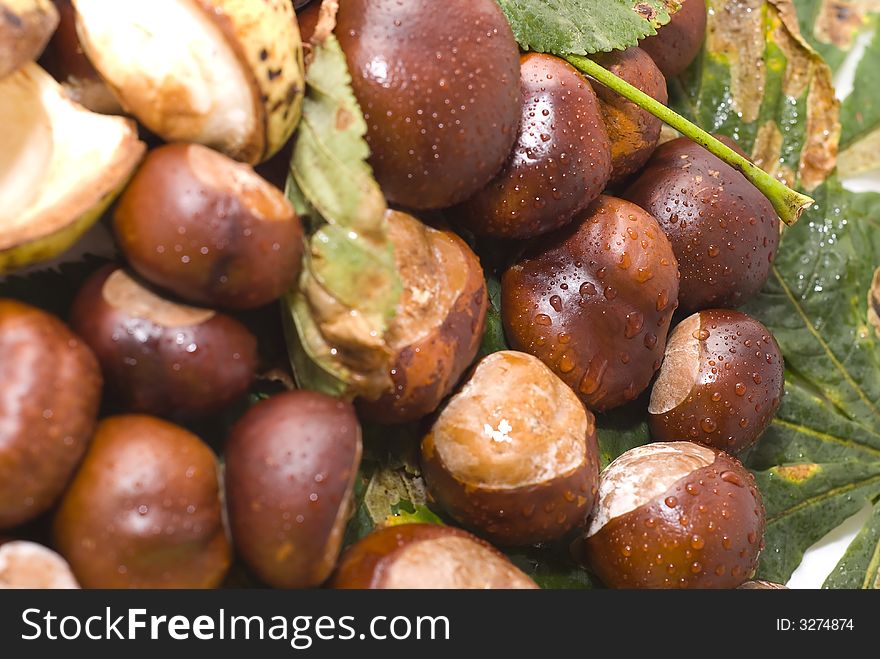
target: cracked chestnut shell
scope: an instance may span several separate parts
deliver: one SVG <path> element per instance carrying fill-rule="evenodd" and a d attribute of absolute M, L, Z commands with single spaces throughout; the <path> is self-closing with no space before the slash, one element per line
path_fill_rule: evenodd
<path fill-rule="evenodd" d="M 257 361 L 257 342 L 252 333 L 234 318 L 207 309 L 188 306 L 159 296 L 118 266 L 109 265 L 100 269 L 87 279 L 74 300 L 70 315 L 71 325 L 95 352 L 108 384 L 108 393 L 128 410 L 177 417 L 197 417 L 220 411 L 243 395 L 252 383 Z"/>
<path fill-rule="evenodd" d="M 707 10 L 705 0 L 682 0 L 682 8 L 672 16 L 669 23 L 659 28 L 656 35 L 648 37 L 640 43 L 640 47 L 650 55 L 664 75 L 668 78 L 677 76 L 685 71 L 700 52 L 706 36 L 707 20 Z"/>
<path fill-rule="evenodd" d="M 492 541 L 504 545 L 525 545 L 558 540 L 585 523 L 595 501 L 599 464 L 594 419 L 571 389 L 538 359 L 522 352 L 504 351 L 489 355 L 479 362 L 469 379 L 444 408 L 421 444 L 422 470 L 432 497 L 462 524 Z"/>
<path fill-rule="evenodd" d="M 596 84 L 595 89 L 604 122 L 611 145 L 612 169 L 610 184 L 617 184 L 640 170 L 648 160 L 656 147 L 661 134 L 662 122 L 650 113 L 601 84 Z M 665 105 L 668 101 L 666 80 L 652 59 L 640 47 L 631 47 L 623 51 L 596 54 L 592 57 L 601 65 L 622 79 Z"/>
<path fill-rule="evenodd" d="M 99 423 L 91 446 L 79 470 L 63 498 L 55 518 L 53 530 L 56 548 L 68 561 L 83 588 L 214 588 L 222 582 L 231 561 L 231 549 L 223 526 L 217 462 L 214 453 L 199 438 L 180 427 L 150 416 L 128 415 L 107 418 Z"/>
<path fill-rule="evenodd" d="M 344 552 L 329 586 L 340 589 L 537 589 L 537 584 L 499 552 L 486 542 L 460 529 L 442 525 L 424 524 L 406 524 L 382 528 L 366 536 Z"/>
<path fill-rule="evenodd" d="M 387 335 L 388 344 L 395 356 L 390 374 L 392 388 L 375 401 L 357 400 L 358 411 L 364 419 L 380 423 L 391 424 L 417 420 L 436 410 L 440 403 L 453 389 L 478 352 L 484 330 L 488 305 L 487 289 L 479 259 L 463 240 L 452 232 L 433 229 L 404 213 L 389 211 L 388 230 L 403 288 L 397 314 L 391 323 Z"/>
<path fill-rule="evenodd" d="M 754 445 L 771 422 L 781 402 L 784 388 L 784 364 L 782 354 L 771 332 L 757 320 L 741 312 L 715 309 L 703 311 L 688 317 L 675 328 L 667 344 L 665 359 L 653 388 L 649 408 L 649 422 L 652 438 L 656 441 L 672 441 L 685 439 L 737 454 Z"/>
<path fill-rule="evenodd" d="M 769 276 L 779 243 L 779 219 L 770 201 L 739 172 L 687 138 L 678 138 L 659 147 L 639 177 L 622 195 L 655 216 L 671 241 L 681 269 L 680 303 L 683 309 L 690 312 L 713 307 L 738 307 L 758 293 Z M 739 150 L 727 137 L 724 142 Z"/>
<path fill-rule="evenodd" d="M 630 202 L 603 195 L 569 226 L 534 243 L 502 278 L 502 314 L 506 336 L 513 348 L 537 356 L 579 395 L 591 410 L 605 411 L 635 399 L 649 384 L 660 364 L 672 315 L 676 307 L 678 292 L 678 267 L 670 243 L 652 216 Z"/>
<path fill-rule="evenodd" d="M 477 234 L 523 239 L 546 233 L 565 225 L 599 195 L 608 183 L 611 165 L 611 146 L 593 88 L 579 72 L 562 59 L 548 54 L 528 53 L 521 58 L 522 115 L 518 137 L 512 153 L 503 169 L 488 185 L 464 203 L 451 211 L 458 223 Z"/>
<path fill-rule="evenodd" d="M 259 578 L 274 587 L 291 588 L 316 587 L 326 580 L 336 563 L 350 510 L 352 491 L 361 456 L 361 428 L 350 404 L 316 392 L 295 391 L 279 394 L 252 407 L 233 428 L 225 450 L 225 479 L 230 528 L 238 553 Z"/>
<path fill-rule="evenodd" d="M 150 152 L 121 197 L 113 217 L 113 226 L 118 243 L 133 269 L 148 281 L 189 301 L 207 306 L 246 309 L 264 305 L 278 298 L 296 282 L 300 272 L 303 249 L 303 235 L 300 220 L 282 192 L 255 173 L 251 167 L 200 145 L 171 143 Z"/>
<path fill-rule="evenodd" d="M 11 528 L 36 517 L 50 508 L 63 491 L 85 452 L 92 435 L 101 399 L 102 379 L 98 362 L 89 347 L 56 318 L 34 307 L 9 299 L 0 299 L 0 441 L 0 529 Z"/>
<path fill-rule="evenodd" d="M 652 443 L 630 450 L 618 458 L 600 475 L 598 503 L 584 542 L 585 556 L 591 568 L 606 586 L 617 588 L 735 588 L 753 576 L 763 544 L 764 526 L 764 507 L 753 477 L 736 459 L 721 451 L 689 442 Z"/>
<path fill-rule="evenodd" d="M 495 0 L 406 0 L 347 0 L 340 4 L 335 32 L 347 57 L 353 89 L 366 120 L 370 159 L 376 178 L 389 201 L 412 209 L 442 208 L 465 200 L 484 186 L 504 165 L 516 138 L 520 118 L 519 49 L 506 18 Z"/>

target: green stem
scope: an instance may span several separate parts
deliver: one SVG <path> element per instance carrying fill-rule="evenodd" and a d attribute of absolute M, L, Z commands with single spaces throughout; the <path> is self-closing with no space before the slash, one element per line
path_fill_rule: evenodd
<path fill-rule="evenodd" d="M 631 85 L 588 58 L 570 54 L 566 59 L 579 70 L 612 90 L 643 108 L 738 170 L 769 199 L 781 219 L 787 224 L 794 224 L 803 212 L 815 203 L 813 199 L 790 189 L 781 182 L 748 160 L 714 137 L 642 91 Z"/>

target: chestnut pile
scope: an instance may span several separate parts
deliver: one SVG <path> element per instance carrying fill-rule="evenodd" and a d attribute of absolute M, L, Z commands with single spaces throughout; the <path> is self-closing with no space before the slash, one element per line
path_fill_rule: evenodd
<path fill-rule="evenodd" d="M 288 142 L 301 113 L 303 56 L 295 10 L 305 42 L 315 29 L 320 2 L 274 0 L 227 26 L 210 81 L 192 78 L 218 29 L 210 17 L 172 0 L 143 4 L 127 15 L 89 0 L 58 1 L 63 24 L 46 53 L 52 74 L 104 113 L 125 112 L 150 131 L 150 149 L 108 213 L 120 260 L 92 272 L 79 289 L 66 321 L 12 299 L 0 299 L 0 543 L 0 585 L 97 588 L 219 587 L 237 561 L 259 583 L 281 588 L 536 588 L 536 583 L 495 547 L 564 546 L 606 586 L 626 588 L 736 588 L 753 578 L 763 544 L 764 508 L 754 480 L 736 456 L 758 442 L 782 401 L 783 360 L 772 334 L 759 321 L 735 309 L 757 294 L 769 275 L 779 242 L 779 221 L 770 203 L 733 168 L 682 137 L 660 145 L 660 121 L 550 54 L 521 53 L 495 0 L 347 0 L 339 5 L 335 31 L 352 73 L 352 87 L 365 117 L 372 170 L 391 206 L 386 220 L 403 291 L 387 336 L 393 359 L 385 392 L 348 401 L 300 388 L 249 401 L 255 380 L 289 368 L 267 356 L 272 338 L 255 329 L 254 314 L 281 323 L 273 304 L 300 280 L 306 228 L 283 192 L 256 170 Z M 418 452 L 431 506 L 448 524 L 387 524 L 345 547 L 362 453 L 362 423 L 386 426 L 407 422 L 421 428 Z M 684 71 L 700 50 L 706 26 L 705 3 L 687 0 L 681 13 L 640 47 L 595 57 L 601 64 L 663 103 L 667 102 L 666 78 Z M 640 399 L 647 405 L 651 442 L 621 455 L 600 473 L 596 416 Z M 501 279 L 500 316 L 508 347 L 477 359 L 490 308 L 485 269 Z M 200 42 L 184 56 L 136 34 L 142 26 L 174 38 L 191 29 Z M 216 418 L 247 407 L 223 438 L 202 431 Z M 161 74 L 185 66 L 175 93 Z M 171 7 L 181 24 L 169 29 L 162 13 Z"/>

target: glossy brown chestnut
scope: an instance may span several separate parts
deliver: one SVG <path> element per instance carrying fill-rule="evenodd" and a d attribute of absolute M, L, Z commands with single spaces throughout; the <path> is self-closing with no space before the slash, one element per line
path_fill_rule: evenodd
<path fill-rule="evenodd" d="M 758 293 L 769 276 L 779 243 L 779 219 L 768 199 L 739 172 L 687 138 L 678 138 L 659 147 L 640 176 L 625 192 L 624 197 L 637 204 L 656 217 L 672 243 L 681 271 L 680 303 L 683 309 L 691 312 L 712 307 L 737 307 Z"/>
<path fill-rule="evenodd" d="M 352 77 L 352 85 L 366 121 L 371 164 L 378 181 L 388 199 L 404 207 L 424 209 L 446 207 L 465 200 L 487 184 L 502 167 L 514 145 L 520 118 L 519 49 L 504 15 L 495 0 L 406 0 L 347 0 L 340 4 L 335 32 L 346 55 Z"/>
<path fill-rule="evenodd" d="M 330 587 L 344 589 L 537 589 L 537 584 L 489 544 L 460 529 L 441 525 L 423 524 L 407 524 L 382 528 L 373 532 L 346 550 L 330 583 Z"/>
<path fill-rule="evenodd" d="M 332 571 L 341 547 L 343 533 L 349 516 L 352 491 L 361 455 L 361 430 L 351 405 L 320 393 L 296 391 L 277 395 L 252 407 L 233 429 L 225 450 L 226 492 L 230 526 L 237 551 L 257 576 L 270 585 L 283 588 L 315 587 L 324 582 Z"/>
<path fill-rule="evenodd" d="M 647 386 L 661 362 L 670 323 L 678 295 L 678 268 L 671 246 L 654 218 L 632 203 L 603 195 L 569 226 L 534 243 L 502 277 L 502 314 L 506 336 L 514 349 L 536 355 L 576 392 L 590 409 L 604 411 L 636 398 Z"/>
<path fill-rule="evenodd" d="M 59 554 L 44 546 L 30 541 L 13 540 L 5 543 L 0 542 L 0 590 L 11 588 L 18 589 L 78 589 L 79 586 L 67 562 Z"/>
<path fill-rule="evenodd" d="M 723 452 L 689 442 L 650 444 L 625 452 L 600 475 L 598 504 L 585 539 L 584 547 L 589 565 L 606 586 L 616 588 L 735 588 L 753 576 L 763 544 L 764 507 L 753 477 L 736 459 Z"/>
<path fill-rule="evenodd" d="M 390 374 L 393 388 L 375 401 L 358 400 L 358 410 L 364 419 L 389 424 L 416 420 L 434 411 L 455 386 L 476 355 L 484 332 L 488 301 L 485 281 L 479 260 L 467 244 L 452 232 L 435 230 L 406 214 L 392 211 L 388 214 L 390 238 L 395 247 L 395 257 L 403 286 L 397 314 L 388 330 L 388 342 L 396 357 Z"/>
<path fill-rule="evenodd" d="M 0 441 L 0 529 L 14 527 L 48 510 L 61 494 L 85 452 L 93 431 L 100 402 L 102 383 L 100 368 L 91 350 L 58 319 L 36 308 L 8 299 L 0 299 Z"/>
<path fill-rule="evenodd" d="M 251 167 L 200 145 L 172 143 L 151 151 L 123 194 L 115 211 L 113 225 L 119 245 L 134 270 L 148 281 L 189 301 L 207 306 L 243 309 L 264 305 L 281 296 L 297 279 L 301 268 L 303 237 L 300 221 L 283 193 L 257 175 Z"/>
<path fill-rule="evenodd" d="M 780 349 L 769 330 L 755 319 L 743 313 L 729 310 L 706 310 L 690 316 L 675 328 L 667 345 L 665 359 L 653 388 L 649 408 L 649 421 L 652 438 L 656 441 L 689 440 L 737 454 L 754 445 L 771 422 L 780 404 L 784 388 L 784 365 Z"/>
<path fill-rule="evenodd" d="M 462 524 L 492 541 L 504 545 L 525 545 L 556 541 L 586 523 L 595 501 L 599 463 L 594 418 L 570 388 L 537 358 L 524 353 L 503 350 L 483 358 L 463 386 L 444 408 L 421 444 L 422 471 L 433 499 Z"/>
<path fill-rule="evenodd" d="M 108 384 L 108 393 L 128 410 L 177 417 L 198 417 L 219 411 L 244 394 L 252 382 L 257 360 L 257 340 L 238 320 L 211 310 L 184 305 L 161 297 L 118 266 L 108 264 L 86 280 L 75 299 L 70 314 L 71 324 L 96 354 Z"/>
<path fill-rule="evenodd" d="M 650 113 L 601 84 L 596 84 L 595 89 L 611 146 L 612 168 L 610 183 L 619 183 L 640 170 L 648 160 L 656 147 L 660 136 L 662 122 Z M 666 80 L 651 58 L 640 48 L 632 47 L 625 50 L 598 54 L 593 56 L 596 61 L 611 72 L 663 104 L 668 102 Z"/>
<path fill-rule="evenodd" d="M 707 21 L 707 10 L 705 0 L 682 0 L 682 8 L 673 16 L 668 24 L 661 27 L 655 36 L 648 37 L 640 43 L 640 47 L 652 57 L 659 68 L 667 78 L 678 76 L 685 71 L 699 53 L 706 35 Z"/>
<path fill-rule="evenodd" d="M 611 165 L 611 147 L 594 92 L 589 82 L 566 61 L 551 55 L 528 52 L 521 60 L 522 114 L 519 133 L 513 152 L 501 172 L 483 190 L 450 212 L 460 225 L 478 234 L 523 239 L 543 234 L 565 225 L 600 194 L 608 182 Z"/>
<path fill-rule="evenodd" d="M 86 588 L 211 588 L 220 585 L 230 564 L 231 552 L 222 521 L 217 461 L 212 451 L 197 437 L 182 428 L 153 417 L 138 415 L 108 417 L 98 425 L 93 442 L 79 470 L 63 498 L 54 522 L 55 546 L 68 561 L 81 585 Z"/>

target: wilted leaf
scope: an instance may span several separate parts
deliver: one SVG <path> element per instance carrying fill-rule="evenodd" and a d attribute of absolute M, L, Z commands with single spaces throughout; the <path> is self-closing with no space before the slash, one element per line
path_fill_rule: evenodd
<path fill-rule="evenodd" d="M 878 29 L 857 68 L 852 93 L 844 100 L 841 111 L 842 132 L 840 146 L 839 168 L 841 176 L 851 176 L 880 168 L 880 99 L 877 94 L 880 87 L 880 30 Z M 874 23 L 880 29 L 880 20 Z"/>
<path fill-rule="evenodd" d="M 854 44 L 858 35 L 870 26 L 870 17 L 880 14 L 880 0 L 794 0 L 801 31 L 805 38 L 819 53 L 835 72 L 841 65 Z"/>
<path fill-rule="evenodd" d="M 671 14 L 680 8 L 679 0 L 498 0 L 510 23 L 517 41 L 523 49 L 549 53 L 585 55 L 617 49 L 621 50 L 637 44 L 639 40 L 656 33 L 656 28 L 667 23 Z"/>
<path fill-rule="evenodd" d="M 674 107 L 704 129 L 730 136 L 764 169 L 792 186 L 812 190 L 828 177 L 835 167 L 839 132 L 839 105 L 834 95 L 830 68 L 800 35 L 791 0 L 743 0 L 733 3 L 722 0 L 711 0 L 707 39 L 703 55 L 679 81 L 669 81 Z"/>

